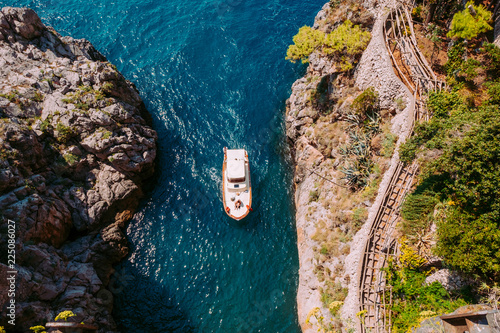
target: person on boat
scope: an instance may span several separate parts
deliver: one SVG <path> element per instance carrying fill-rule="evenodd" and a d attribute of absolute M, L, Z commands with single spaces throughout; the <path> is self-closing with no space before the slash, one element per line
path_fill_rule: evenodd
<path fill-rule="evenodd" d="M 241 207 L 242 203 L 241 200 L 238 200 L 235 204 L 236 209 L 242 208 Z"/>

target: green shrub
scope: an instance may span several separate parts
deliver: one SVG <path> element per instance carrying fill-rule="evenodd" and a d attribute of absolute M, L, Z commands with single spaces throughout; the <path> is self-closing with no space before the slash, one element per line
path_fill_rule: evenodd
<path fill-rule="evenodd" d="M 375 164 L 373 168 L 373 172 L 374 176 L 373 177 L 364 189 L 362 195 L 363 200 L 373 201 L 376 197 L 382 177 L 380 167 L 379 165 Z"/>
<path fill-rule="evenodd" d="M 494 104 L 499 105 L 500 105 L 500 79 L 499 81 L 491 82 L 486 83 L 485 86 L 486 86 L 489 97 L 488 103 L 492 105 Z"/>
<path fill-rule="evenodd" d="M 477 77 L 477 69 L 481 67 L 479 61 L 473 58 L 469 58 L 463 63 L 461 67 L 461 71 L 464 75 L 466 80 L 472 81 L 473 79 Z"/>
<path fill-rule="evenodd" d="M 423 6 L 421 5 L 417 5 L 417 6 L 413 8 L 412 13 L 412 18 L 416 20 L 421 20 L 422 18 L 422 10 Z"/>
<path fill-rule="evenodd" d="M 428 110 L 433 113 L 433 117 L 440 118 L 448 118 L 450 112 L 458 108 L 462 103 L 460 96 L 457 92 L 452 92 L 441 91 L 437 92 L 433 92 L 429 93 L 429 97 L 427 103 Z"/>
<path fill-rule="evenodd" d="M 486 10 L 486 9 L 483 5 L 475 6 L 471 0 L 466 5 L 465 9 L 455 14 L 452 21 L 450 30 L 447 35 L 449 38 L 461 38 L 469 40 L 476 37 L 480 34 L 492 29 L 493 29 L 488 23 L 491 19 L 492 13 Z M 472 5 L 476 13 L 474 17 L 468 7 Z"/>
<path fill-rule="evenodd" d="M 70 127 L 66 126 L 61 123 L 58 123 L 56 127 L 56 131 L 58 132 L 57 141 L 61 143 L 65 143 L 68 142 L 71 137 L 75 135 L 74 131 Z"/>
<path fill-rule="evenodd" d="M 56 316 L 55 321 L 62 319 L 65 321 L 66 321 L 71 317 L 77 316 L 71 311 L 67 310 L 60 313 Z"/>
<path fill-rule="evenodd" d="M 427 227 L 432 215 L 432 207 L 440 200 L 440 213 L 435 217 L 438 227 L 438 236 L 436 253 L 444 258 L 449 265 L 469 274 L 477 274 L 494 281 L 500 281 L 500 256 L 498 252 L 500 245 L 500 198 L 497 193 L 500 186 L 500 129 L 499 108 L 500 85 L 497 81 L 484 84 L 491 99 L 479 108 L 465 106 L 457 92 L 446 92 L 430 93 L 428 101 L 428 109 L 435 115 L 430 121 L 416 126 L 415 135 L 401 147 L 400 156 L 403 161 L 410 161 L 420 149 L 439 149 L 439 155 L 431 160 L 426 160 L 423 165 L 420 180 L 431 192 L 419 190 L 410 195 L 402 207 L 403 222 L 401 227 L 405 233 L 415 233 Z"/>
<path fill-rule="evenodd" d="M 485 58 L 484 65 L 490 77 L 496 79 L 500 77 L 500 48 L 494 44 L 490 43 L 484 43 L 483 48 L 484 56 Z"/>
<path fill-rule="evenodd" d="M 440 241 L 438 245 L 438 252 L 445 257 L 448 263 L 466 272 L 479 274 L 498 280 L 500 276 L 500 256 L 498 250 L 500 243 L 500 197 L 497 192 L 500 187 L 500 120 L 498 116 L 500 110 L 499 106 L 484 106 L 462 119 L 463 125 L 450 126 L 451 136 L 459 128 L 461 132 L 460 136 L 455 138 L 445 147 L 443 155 L 437 160 L 432 162 L 428 167 L 431 172 L 449 175 L 448 179 L 444 186 L 444 194 L 448 196 L 449 206 L 446 212 L 446 216 L 438 225 L 438 232 Z"/>
<path fill-rule="evenodd" d="M 8 99 L 11 103 L 17 104 L 20 104 L 21 102 L 19 94 L 20 93 L 16 90 L 14 90 L 6 94 L 0 94 L 0 98 L 1 97 Z"/>
<path fill-rule="evenodd" d="M 399 151 L 399 156 L 402 163 L 408 164 L 412 162 L 415 158 L 417 153 L 417 151 L 420 146 L 415 138 L 416 137 L 411 137 L 405 142 L 401 145 Z"/>
<path fill-rule="evenodd" d="M 33 101 L 38 102 L 43 102 L 44 98 L 43 99 L 43 94 L 38 91 L 35 91 L 34 95 L 32 99 Z"/>
<path fill-rule="evenodd" d="M 350 231 L 354 234 L 358 232 L 356 231 L 359 231 L 363 224 L 366 220 L 368 216 L 368 211 L 365 207 L 354 208 L 352 215 L 352 219 L 350 225 Z"/>
<path fill-rule="evenodd" d="M 43 132 L 47 132 L 48 131 L 51 124 L 50 120 L 51 119 L 47 118 L 45 120 L 41 122 L 40 126 L 40 130 Z"/>
<path fill-rule="evenodd" d="M 448 264 L 465 272 L 485 276 L 496 281 L 500 280 L 500 256 L 498 250 L 500 243 L 500 197 L 497 192 L 500 187 L 500 116 L 500 108 L 496 105 L 480 107 L 476 110 L 465 109 L 458 107 L 450 112 L 450 117 L 442 120 L 439 132 L 426 146 L 432 143 L 443 151 L 439 157 L 427 162 L 422 169 L 422 182 L 432 183 L 435 191 L 447 207 L 438 221 L 438 241 L 437 246 L 438 254 L 442 256 Z"/>
<path fill-rule="evenodd" d="M 347 296 L 348 292 L 348 288 L 343 288 L 340 283 L 335 283 L 331 281 L 327 280 L 325 283 L 325 288 L 321 288 L 321 300 L 326 308 L 330 308 L 328 306 L 334 302 L 340 302 L 344 301 Z"/>
<path fill-rule="evenodd" d="M 500 265 L 500 259 L 498 250 L 500 246 L 500 233 L 498 219 L 499 210 L 478 214 L 467 210 L 462 207 L 451 206 L 446 211 L 446 218 L 438 223 L 438 235 L 439 239 L 436 252 L 438 255 L 443 256 L 448 264 L 468 274 L 478 274 L 490 280 L 499 281 Z"/>
<path fill-rule="evenodd" d="M 108 139 L 112 136 L 112 132 L 108 130 L 104 130 L 103 133 L 103 134 L 102 138 L 104 139 Z"/>
<path fill-rule="evenodd" d="M 399 229 L 402 234 L 407 235 L 415 236 L 426 230 L 429 226 L 434 208 L 438 201 L 433 195 L 411 193 L 413 194 L 408 195 L 404 201 L 401 210 L 401 215 L 403 218 L 399 226 Z"/>
<path fill-rule="evenodd" d="M 438 197 L 435 191 L 436 188 L 433 183 L 425 182 L 418 185 L 414 191 L 405 197 L 401 207 L 401 215 L 404 220 L 413 223 L 418 223 L 422 220 L 426 220 L 433 217 L 434 210 L 439 201 Z"/>
<path fill-rule="evenodd" d="M 364 116 L 365 115 L 370 112 L 372 112 L 376 109 L 378 102 L 378 94 L 373 87 L 370 87 L 356 97 L 352 104 L 352 108 L 356 113 Z"/>
<path fill-rule="evenodd" d="M 309 202 L 314 202 L 318 200 L 320 195 L 320 192 L 317 190 L 312 190 L 311 192 L 310 190 L 309 197 Z"/>
<path fill-rule="evenodd" d="M 105 96 L 104 92 L 102 91 L 96 91 L 94 92 L 95 98 L 96 101 L 104 100 Z"/>
<path fill-rule="evenodd" d="M 78 101 L 75 103 L 75 107 L 78 109 L 85 110 L 83 111 L 88 111 L 90 107 L 89 104 L 85 103 L 85 102 Z"/>
<path fill-rule="evenodd" d="M 459 41 L 454 43 L 447 53 L 448 59 L 444 66 L 446 70 L 447 76 L 451 76 L 458 72 L 460 69 L 464 60 L 463 59 L 465 52 L 465 48 L 463 42 Z"/>
<path fill-rule="evenodd" d="M 84 93 L 89 93 L 93 91 L 93 88 L 90 86 L 89 86 L 82 85 L 78 86 L 79 90 L 83 93 L 86 94 Z"/>
<path fill-rule="evenodd" d="M 304 63 L 307 63 L 309 55 L 324 43 L 325 37 L 325 33 L 307 26 L 300 27 L 298 34 L 293 37 L 294 44 L 289 46 L 287 53 L 286 60 L 290 60 L 293 62 L 300 60 Z"/>
<path fill-rule="evenodd" d="M 431 121 L 417 124 L 414 130 L 414 135 L 401 145 L 399 152 L 400 152 L 400 160 L 404 163 L 408 163 L 412 162 L 415 158 L 418 151 L 422 146 L 422 145 L 426 144 L 428 148 L 437 146 L 437 143 L 430 141 L 441 131 L 442 123 L 437 119 L 433 118 Z"/>
<path fill-rule="evenodd" d="M 433 114 L 433 118 L 427 122 L 416 124 L 414 131 L 414 135 L 401 145 L 400 150 L 400 158 L 402 162 L 407 163 L 411 162 L 415 158 L 418 151 L 425 143 L 425 148 L 434 149 L 439 149 L 448 144 L 444 129 L 450 124 L 447 120 L 453 111 L 464 108 L 462 100 L 457 92 L 439 91 L 441 92 L 433 92 L 429 93 L 429 97 L 427 103 L 428 110 Z"/>
<path fill-rule="evenodd" d="M 113 83 L 109 82 L 105 82 L 102 86 L 102 88 L 101 88 L 104 93 L 106 93 L 106 94 L 111 92 L 114 88 L 114 87 Z"/>
<path fill-rule="evenodd" d="M 358 25 L 354 25 L 350 20 L 346 20 L 343 24 L 329 34 L 327 36 L 325 41 L 324 52 L 335 59 L 339 63 L 341 71 L 346 71 L 353 68 L 353 64 L 357 62 L 358 58 L 363 52 L 367 46 L 371 38 L 370 32 L 364 30 Z"/>
<path fill-rule="evenodd" d="M 392 157 L 395 148 L 396 142 L 398 137 L 392 133 L 389 132 L 384 135 L 384 138 L 382 142 L 382 146 L 381 153 L 384 157 L 388 158 Z"/>
<path fill-rule="evenodd" d="M 30 331 L 31 330 L 35 333 L 46 333 L 45 328 L 44 326 L 39 325 L 37 326 L 30 327 Z"/>
<path fill-rule="evenodd" d="M 72 165 L 78 162 L 79 161 L 79 157 L 73 154 L 69 153 L 63 155 L 64 160 L 70 165 Z"/>
<path fill-rule="evenodd" d="M 430 272 L 421 268 L 424 261 L 415 251 L 403 243 L 401 246 L 401 253 L 398 264 L 391 260 L 386 270 L 386 282 L 388 286 L 392 287 L 392 304 L 387 306 L 391 310 L 387 312 L 392 318 L 392 330 L 395 332 L 410 332 L 413 328 L 418 326 L 424 315 L 431 316 L 436 315 L 440 315 L 451 312 L 459 307 L 468 304 L 462 297 L 453 297 L 438 281 L 431 284 L 425 284 L 425 280 Z M 386 292 L 386 302 L 389 304 L 389 297 Z"/>
<path fill-rule="evenodd" d="M 405 109 L 406 108 L 406 104 L 403 98 L 399 97 L 394 100 L 395 104 L 396 102 L 396 107 L 401 111 Z"/>

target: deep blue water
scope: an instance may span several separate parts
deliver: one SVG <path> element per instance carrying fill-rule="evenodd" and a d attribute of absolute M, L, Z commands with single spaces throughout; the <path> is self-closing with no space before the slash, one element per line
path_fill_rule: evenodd
<path fill-rule="evenodd" d="M 291 177 L 292 173 L 283 126 L 284 107 L 292 82 L 303 74 L 304 66 L 290 64 L 284 59 L 287 46 L 300 26 L 311 23 L 325 0 L 206 0 L 196 1 L 174 0 L 89 0 L 1 1 L 0 6 L 27 6 L 36 10 L 46 24 L 51 25 L 62 34 L 90 40 L 127 78 L 136 84 L 152 116 L 159 138 L 158 170 L 154 189 L 149 192 L 128 228 L 132 255 L 118 267 L 111 287 L 117 300 L 114 312 L 122 332 L 299 332 L 296 316 L 296 297 L 298 261 Z M 254 212 L 240 223 L 233 223 L 224 213 L 221 201 L 221 166 L 224 146 L 247 149 L 251 160 Z"/>

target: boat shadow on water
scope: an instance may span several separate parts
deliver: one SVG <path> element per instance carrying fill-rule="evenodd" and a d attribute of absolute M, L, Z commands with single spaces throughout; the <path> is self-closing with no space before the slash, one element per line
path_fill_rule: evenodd
<path fill-rule="evenodd" d="M 251 229 L 255 228 L 258 224 L 260 219 L 260 215 L 258 211 L 254 209 L 249 215 L 244 218 L 240 220 L 236 220 L 231 218 L 228 216 L 223 216 L 222 219 L 223 221 L 227 222 L 228 225 L 235 228 L 246 229 L 250 230 Z"/>
<path fill-rule="evenodd" d="M 126 261 L 120 264 L 110 281 L 110 289 L 113 295 L 110 302 L 114 301 L 113 314 L 120 332 L 166 332 L 193 333 L 199 331 L 190 316 L 189 306 L 185 304 L 180 300 L 176 299 L 175 292 L 171 291 L 167 286 L 161 284 L 152 277 L 146 276 Z"/>

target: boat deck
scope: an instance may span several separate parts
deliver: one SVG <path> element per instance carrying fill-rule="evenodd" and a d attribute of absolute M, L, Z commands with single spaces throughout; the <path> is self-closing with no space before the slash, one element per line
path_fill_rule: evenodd
<path fill-rule="evenodd" d="M 223 165 L 223 196 L 224 208 L 227 214 L 232 218 L 238 220 L 243 219 L 249 212 L 251 208 L 252 199 L 250 173 L 249 165 L 245 150 L 227 150 L 227 155 Z M 233 182 L 229 182 L 229 176 L 239 177 L 244 178 L 244 181 Z M 231 162 L 241 162 L 241 168 L 231 170 Z M 239 202 L 239 208 L 236 207 Z M 230 165 L 228 171 L 228 164 Z"/>

